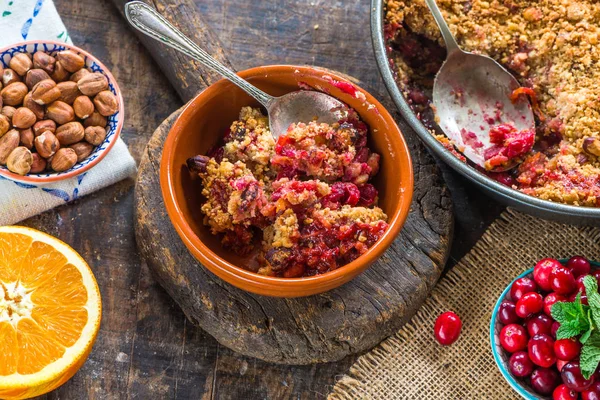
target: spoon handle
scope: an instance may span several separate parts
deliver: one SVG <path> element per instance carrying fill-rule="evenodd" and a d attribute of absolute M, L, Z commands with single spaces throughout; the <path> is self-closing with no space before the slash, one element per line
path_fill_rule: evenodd
<path fill-rule="evenodd" d="M 238 86 L 268 109 L 271 102 L 274 98 L 251 84 L 220 63 L 187 37 L 170 23 L 154 9 L 143 2 L 139 1 L 131 1 L 125 5 L 125 15 L 130 24 L 143 33 L 187 55 L 203 64 L 205 66 L 214 70 Z"/>
<path fill-rule="evenodd" d="M 449 54 L 457 50 L 461 50 L 443 17 L 440 10 L 437 5 L 436 0 L 425 0 L 425 1 L 431 12 L 439 28 L 444 39 L 446 45 L 447 53 Z"/>

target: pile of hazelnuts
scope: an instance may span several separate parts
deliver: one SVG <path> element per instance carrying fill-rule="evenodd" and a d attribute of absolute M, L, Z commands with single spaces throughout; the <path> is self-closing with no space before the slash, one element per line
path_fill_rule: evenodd
<path fill-rule="evenodd" d="M 107 134 L 107 118 L 117 112 L 119 107 L 117 97 L 110 91 L 107 78 L 101 73 L 91 71 L 85 68 L 85 59 L 71 49 L 49 54 L 38 50 L 32 57 L 29 53 L 17 53 L 9 60 L 7 69 L 0 63 L 1 82 L 0 87 L 0 165 L 4 165 L 12 172 L 20 175 L 37 174 L 46 171 L 64 172 L 89 157 L 95 147 L 103 143 Z"/>

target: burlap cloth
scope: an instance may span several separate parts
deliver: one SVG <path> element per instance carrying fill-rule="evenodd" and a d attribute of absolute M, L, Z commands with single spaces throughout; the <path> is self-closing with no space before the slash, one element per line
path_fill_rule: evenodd
<path fill-rule="evenodd" d="M 547 257 L 566 258 L 578 254 L 600 261 L 600 229 L 569 226 L 541 220 L 510 210 L 505 212 L 493 223 L 475 246 L 434 288 L 431 295 L 410 322 L 397 333 L 370 352 L 360 357 L 352 367 L 348 375 L 340 378 L 328 399 L 461 399 L 515 399 L 519 397 L 504 380 L 494 362 L 489 341 L 489 326 L 492 309 L 503 290 L 516 276 L 534 265 L 537 260 Z M 433 324 L 438 315 L 450 309 L 462 317 L 463 327 L 458 341 L 451 346 L 442 347 L 433 338 Z"/>

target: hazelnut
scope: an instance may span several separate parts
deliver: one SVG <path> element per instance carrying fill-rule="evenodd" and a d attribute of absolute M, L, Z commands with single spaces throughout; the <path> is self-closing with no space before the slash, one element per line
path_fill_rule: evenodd
<path fill-rule="evenodd" d="M 39 82 L 46 79 L 50 79 L 50 76 L 42 69 L 32 69 L 27 72 L 25 79 L 25 82 L 27 86 L 30 90 Z"/>
<path fill-rule="evenodd" d="M 51 74 L 51 78 L 56 82 L 61 82 L 66 80 L 70 76 L 69 71 L 66 70 L 63 65 L 59 60 L 55 64 L 54 72 Z"/>
<path fill-rule="evenodd" d="M 34 137 L 33 130 L 30 128 L 26 128 L 28 129 L 24 129 L 20 130 L 20 145 L 25 147 L 29 149 L 33 148 L 34 141 Z"/>
<path fill-rule="evenodd" d="M 4 67 L 2 63 L 0 63 L 0 76 L 2 76 L 4 72 Z"/>
<path fill-rule="evenodd" d="M 33 162 L 31 168 L 30 173 L 35 174 L 41 173 L 42 172 L 46 169 L 47 165 L 47 164 L 46 160 L 37 153 L 32 153 Z"/>
<path fill-rule="evenodd" d="M 41 51 L 37 51 L 33 56 L 33 64 L 34 68 L 43 69 L 47 74 L 52 74 L 54 71 L 55 62 L 56 62 L 55 58 L 48 54 Z"/>
<path fill-rule="evenodd" d="M 36 137 L 34 141 L 34 145 L 38 153 L 43 157 L 47 159 L 55 154 L 59 149 L 60 145 L 57 139 L 53 133 L 49 131 L 47 131 Z"/>
<path fill-rule="evenodd" d="M 33 88 L 31 92 L 32 98 L 35 102 L 41 105 L 47 105 L 60 98 L 61 94 L 60 90 L 52 79 L 47 79 L 37 83 Z"/>
<path fill-rule="evenodd" d="M 74 120 L 75 117 L 73 109 L 70 105 L 61 101 L 57 100 L 48 106 L 46 112 L 46 117 L 52 120 L 58 124 L 58 125 L 62 125 Z"/>
<path fill-rule="evenodd" d="M 89 156 L 92 152 L 94 148 L 94 146 L 86 142 L 81 142 L 77 143 L 70 146 L 76 153 L 77 155 L 77 162 L 81 162 L 82 161 L 89 157 Z"/>
<path fill-rule="evenodd" d="M 91 73 L 86 75 L 77 82 L 80 91 L 85 95 L 89 96 L 93 96 L 103 91 L 108 89 L 108 80 L 103 74 L 95 72 L 97 73 Z"/>
<path fill-rule="evenodd" d="M 85 140 L 92 145 L 97 146 L 103 143 L 107 135 L 106 129 L 103 127 L 96 126 L 93 126 L 85 128 Z"/>
<path fill-rule="evenodd" d="M 10 128 L 10 122 L 11 122 L 8 117 L 2 114 L 0 114 L 0 137 L 2 137 Z"/>
<path fill-rule="evenodd" d="M 18 53 L 13 56 L 9 62 L 9 67 L 19 75 L 23 76 L 32 68 L 33 64 L 32 60 L 30 55 L 26 53 Z"/>
<path fill-rule="evenodd" d="M 20 82 L 21 80 L 17 73 L 11 69 L 7 68 L 8 69 L 4 69 L 2 76 L 2 83 L 5 87 L 11 84 L 11 83 Z"/>
<path fill-rule="evenodd" d="M 54 134 L 56 130 L 56 124 L 54 121 L 50 120 L 43 120 L 36 122 L 33 126 L 33 131 L 35 138 L 44 132 L 49 131 Z"/>
<path fill-rule="evenodd" d="M 56 130 L 56 136 L 61 146 L 67 146 L 81 141 L 84 137 L 85 133 L 83 125 L 79 122 L 70 122 L 60 126 Z"/>
<path fill-rule="evenodd" d="M 72 73 L 76 72 L 81 69 L 85 66 L 85 61 L 83 57 L 74 52 L 70 50 L 65 50 L 58 53 L 57 56 L 58 61 L 62 64 L 65 70 Z"/>
<path fill-rule="evenodd" d="M 29 173 L 31 169 L 33 163 L 33 159 L 32 154 L 30 150 L 24 147 L 18 147 L 10 153 L 7 159 L 7 166 L 10 171 L 19 175 L 23 176 Z"/>
<path fill-rule="evenodd" d="M 96 111 L 94 111 L 86 120 L 85 118 L 84 125 L 85 127 L 94 126 L 106 126 L 107 124 L 107 119 Z"/>
<path fill-rule="evenodd" d="M 31 96 L 31 92 L 25 96 L 25 97 L 23 101 L 23 106 L 31 110 L 35 115 L 37 119 L 43 119 L 45 115 L 45 111 L 44 106 L 41 105 L 37 103 L 33 100 Z"/>
<path fill-rule="evenodd" d="M 107 117 L 112 115 L 118 111 L 118 103 L 116 97 L 112 92 L 106 90 L 97 94 L 93 101 L 95 105 L 97 111 L 103 116 Z"/>
<path fill-rule="evenodd" d="M 12 118 L 16 110 L 14 107 L 10 106 L 4 106 L 1 111 L 1 114 L 6 116 L 12 124 Z"/>
<path fill-rule="evenodd" d="M 0 165 L 6 165 L 6 161 L 8 157 L 13 150 L 19 146 L 20 136 L 19 132 L 13 128 L 12 130 L 8 131 L 5 135 L 0 138 Z"/>
<path fill-rule="evenodd" d="M 584 139 L 583 144 L 583 150 L 587 153 L 595 156 L 600 157 L 600 139 L 591 137 L 589 137 Z"/>
<path fill-rule="evenodd" d="M 24 83 L 20 82 L 14 82 L 4 88 L 0 93 L 3 99 L 3 104 L 11 106 L 16 106 L 21 104 L 25 96 L 28 92 L 28 88 Z"/>
<path fill-rule="evenodd" d="M 78 82 L 80 79 L 89 74 L 91 74 L 91 72 L 87 69 L 83 68 L 71 75 L 70 80 L 74 82 Z"/>
<path fill-rule="evenodd" d="M 25 107 L 21 107 L 16 110 L 13 116 L 12 121 L 13 126 L 20 129 L 26 129 L 31 127 L 35 123 L 37 119 L 34 113 L 29 109 Z"/>
<path fill-rule="evenodd" d="M 68 170 L 74 166 L 77 162 L 77 155 L 74 149 L 68 148 L 60 148 L 56 153 L 53 158 L 51 162 L 51 167 L 54 171 L 58 172 L 62 172 Z"/>
<path fill-rule="evenodd" d="M 76 115 L 81 119 L 85 119 L 89 117 L 94 111 L 94 105 L 88 96 L 78 96 L 73 103 L 73 108 Z"/>
<path fill-rule="evenodd" d="M 81 94 L 76 83 L 71 81 L 65 81 L 57 84 L 57 86 L 61 92 L 60 100 L 70 105 L 72 105 L 75 99 L 81 95 Z"/>

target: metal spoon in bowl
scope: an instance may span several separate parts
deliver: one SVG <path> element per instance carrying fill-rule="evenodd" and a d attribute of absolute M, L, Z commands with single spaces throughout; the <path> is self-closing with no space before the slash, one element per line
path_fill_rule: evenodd
<path fill-rule="evenodd" d="M 275 140 L 281 135 L 285 133 L 292 123 L 303 122 L 307 123 L 316 119 L 320 122 L 331 124 L 340 121 L 344 116 L 343 110 L 348 108 L 345 104 L 333 97 L 321 92 L 313 91 L 295 91 L 280 97 L 272 97 L 240 77 L 213 58 L 172 25 L 154 9 L 141 1 L 133 1 L 125 4 L 125 14 L 128 21 L 137 29 L 149 36 L 189 56 L 222 75 L 250 95 L 266 108 L 269 114 L 270 130 Z"/>
<path fill-rule="evenodd" d="M 446 44 L 447 58 L 435 78 L 433 93 L 433 104 L 439 120 L 438 125 L 469 160 L 489 170 L 500 171 L 511 169 L 520 163 L 522 159 L 515 158 L 502 165 L 491 168 L 485 161 L 494 145 L 490 141 L 490 129 L 502 123 L 510 124 L 520 132 L 528 130 L 532 135 L 535 131 L 534 116 L 528 98 L 520 95 L 514 103 L 510 99 L 514 90 L 520 87 L 519 82 L 504 68 L 492 58 L 464 51 L 459 47 L 434 0 L 425 0 L 440 30 Z M 526 152 L 530 152 L 533 142 L 531 138 L 531 146 L 527 145 Z"/>

